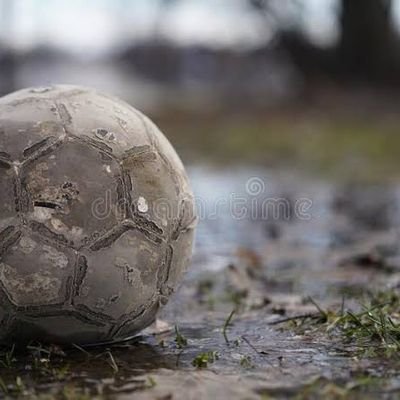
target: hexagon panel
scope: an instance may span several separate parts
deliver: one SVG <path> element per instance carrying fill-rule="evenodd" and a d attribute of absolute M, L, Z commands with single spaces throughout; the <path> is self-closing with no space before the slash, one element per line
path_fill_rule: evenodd
<path fill-rule="evenodd" d="M 12 160 L 22 160 L 28 157 L 36 150 L 40 147 L 57 140 L 65 134 L 63 127 L 54 105 L 51 101 L 32 98 L 28 98 L 24 101 L 2 104 L 4 100 L 0 103 L 0 149 L 6 149 Z"/>
<path fill-rule="evenodd" d="M 99 150 L 72 138 L 51 153 L 39 158 L 36 162 L 23 171 L 22 184 L 31 198 L 32 208 L 27 217 L 38 226 L 45 226 L 42 230 L 43 234 L 51 235 L 77 248 L 83 245 L 104 233 L 115 225 L 123 218 L 117 190 L 118 178 L 120 172 L 118 164 L 113 160 L 105 156 Z"/>
<path fill-rule="evenodd" d="M 165 236 L 169 236 L 172 232 L 177 223 L 179 215 L 179 190 L 169 168 L 163 161 L 160 156 L 156 154 L 154 159 L 150 161 L 139 163 L 125 161 L 123 164 L 124 169 L 129 172 L 132 184 L 131 195 L 131 210 L 146 217 L 155 223 L 164 231 Z"/>
<path fill-rule="evenodd" d="M 167 138 L 151 120 L 147 117 L 143 116 L 147 129 L 152 140 L 158 153 L 162 156 L 171 167 L 174 174 L 174 178 L 178 183 L 181 195 L 184 197 L 192 197 L 192 191 L 190 187 L 189 180 L 187 175 L 183 164 L 180 158 Z"/>
<path fill-rule="evenodd" d="M 157 282 L 155 278 L 163 259 L 165 244 L 155 244 L 149 241 L 140 231 L 130 230 L 123 234 L 110 245 L 94 252 L 90 251 L 82 251 L 84 259 L 81 263 L 84 270 L 79 280 L 80 286 L 74 302 L 77 306 L 82 305 L 94 312 L 102 313 L 117 319 L 132 312 L 152 298 L 157 290 Z"/>
<path fill-rule="evenodd" d="M 186 231 L 181 233 L 176 240 L 171 243 L 172 253 L 171 257 L 169 270 L 169 274 L 166 281 L 162 291 L 164 294 L 168 295 L 169 288 L 176 289 L 177 286 L 182 280 L 190 262 L 192 254 L 192 246 L 194 235 L 194 229 L 190 229 Z"/>
<path fill-rule="evenodd" d="M 66 299 L 68 292 L 68 282 L 72 280 L 73 270 L 75 260 L 75 256 L 70 249 L 61 249 L 53 245 L 47 243 L 37 236 L 22 234 L 18 240 L 12 245 L 2 257 L 0 261 L 0 281 L 5 291 L 11 302 L 18 306 L 29 306 L 40 305 L 40 306 L 63 303 Z"/>
<path fill-rule="evenodd" d="M 131 149 L 135 149 L 150 150 L 151 144 L 147 134 L 146 128 L 140 115 L 127 104 L 119 100 L 102 95 L 93 96 L 94 92 L 88 92 L 70 96 L 63 100 L 60 106 L 65 107 L 69 120 L 69 131 L 78 136 L 82 137 L 86 136 L 108 150 L 117 157 L 122 157 L 125 153 Z"/>

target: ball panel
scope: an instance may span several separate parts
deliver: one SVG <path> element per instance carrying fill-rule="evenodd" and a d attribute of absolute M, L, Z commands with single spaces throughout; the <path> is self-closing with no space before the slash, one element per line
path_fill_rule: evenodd
<path fill-rule="evenodd" d="M 147 305 L 147 306 L 142 308 L 142 311 L 137 314 L 133 314 L 123 321 L 117 328 L 113 336 L 113 340 L 120 340 L 132 337 L 137 334 L 142 330 L 150 325 L 155 321 L 157 313 L 160 307 L 159 301 L 155 300 Z"/>
<path fill-rule="evenodd" d="M 42 157 L 23 171 L 22 183 L 30 195 L 33 206 L 28 215 L 29 220 L 42 224 L 57 235 L 61 235 L 77 248 L 108 230 L 119 222 L 123 217 L 117 192 L 118 176 L 120 172 L 118 164 L 110 159 L 103 159 L 101 153 L 96 149 L 75 140 L 69 140 L 52 153 Z"/>
<path fill-rule="evenodd" d="M 23 160 L 30 157 L 34 152 L 50 143 L 55 141 L 65 134 L 64 129 L 61 123 L 55 107 L 51 101 L 32 98 L 26 99 L 22 97 L 9 102 L 2 100 L 0 104 L 0 149 L 4 149 L 12 160 Z"/>
<path fill-rule="evenodd" d="M 175 241 L 170 244 L 172 251 L 168 277 L 163 287 L 162 292 L 164 295 L 168 295 L 172 289 L 174 291 L 182 280 L 186 272 L 191 260 L 192 254 L 192 250 L 194 235 L 194 229 L 188 229 L 188 230 L 181 232 Z"/>
<path fill-rule="evenodd" d="M 16 242 L 10 247 L 6 253 L 2 255 L 0 262 L 0 281 L 10 300 L 16 305 L 21 306 L 46 305 L 62 303 L 66 300 L 68 293 L 68 283 L 72 278 L 74 262 L 74 256 L 71 250 L 57 248 L 56 246 L 43 242 L 40 237 L 22 234 Z"/>
<path fill-rule="evenodd" d="M 58 102 L 67 108 L 70 119 L 67 130 L 74 135 L 82 137 L 87 137 L 109 149 L 109 152 L 113 154 L 117 157 L 122 157 L 126 156 L 127 152 L 136 150 L 144 152 L 151 152 L 151 143 L 147 134 L 146 128 L 140 115 L 134 111 L 122 101 L 104 96 L 88 90 L 87 92 L 76 95 L 72 95 L 65 99 L 61 95 Z"/>
<path fill-rule="evenodd" d="M 132 187 L 130 195 L 131 201 L 131 210 L 152 220 L 160 228 L 164 231 L 165 236 L 169 237 L 176 226 L 179 214 L 179 189 L 173 178 L 170 170 L 158 154 L 153 160 L 135 165 L 123 163 L 123 168 L 128 172 L 132 182 Z"/>
<path fill-rule="evenodd" d="M 110 316 L 115 319 L 119 319 L 124 315 L 132 312 L 152 298 L 156 292 L 156 277 L 161 264 L 165 245 L 152 243 L 140 232 L 134 230 L 128 230 L 107 247 L 99 249 L 95 252 L 82 250 L 82 254 L 86 260 L 87 267 L 79 291 L 72 301 L 76 306 L 82 305 L 95 312 L 100 312 Z"/>
<path fill-rule="evenodd" d="M 180 158 L 167 138 L 159 129 L 154 122 L 147 117 L 143 116 L 144 119 L 153 143 L 155 146 L 158 152 L 170 167 L 173 172 L 175 179 L 178 183 L 179 188 L 181 193 L 186 197 L 192 197 L 192 191 L 190 187 L 189 180 L 182 162 Z"/>

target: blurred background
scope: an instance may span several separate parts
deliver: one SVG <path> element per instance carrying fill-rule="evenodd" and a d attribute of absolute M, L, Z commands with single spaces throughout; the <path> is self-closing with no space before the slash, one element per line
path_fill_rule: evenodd
<path fill-rule="evenodd" d="M 400 139 L 398 103 L 400 92 L 400 0 L 0 0 L 0 93 L 4 94 L 26 86 L 68 83 L 95 87 L 121 97 L 153 118 L 174 145 L 188 168 L 196 194 L 215 211 L 218 218 L 209 218 L 199 226 L 198 252 L 203 264 L 224 266 L 236 247 L 264 248 L 265 244 L 281 239 L 290 245 L 302 243 L 310 256 L 330 246 L 344 245 L 359 238 L 360 233 L 396 228 L 399 220 Z M 228 205 L 217 202 L 235 193 L 247 195 L 246 183 L 254 175 L 264 182 L 263 195 L 286 198 L 290 206 L 299 197 L 311 198 L 317 217 L 308 222 L 279 217 L 272 221 L 234 221 Z"/>
<path fill-rule="evenodd" d="M 281 165 L 348 177 L 348 169 L 361 180 L 397 175 L 398 121 L 398 97 L 400 86 L 400 0 L 89 0 L 0 0 L 0 93 L 4 94 L 22 87 L 55 83 L 73 83 L 96 87 L 121 97 L 153 117 L 163 128 L 186 162 L 203 161 L 222 164 Z"/>

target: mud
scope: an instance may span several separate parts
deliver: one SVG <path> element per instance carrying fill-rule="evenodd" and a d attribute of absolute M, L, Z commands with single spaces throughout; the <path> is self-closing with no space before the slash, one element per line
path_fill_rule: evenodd
<path fill-rule="evenodd" d="M 26 349 L 3 349 L 0 387 L 7 397 L 51 398 L 180 399 L 235 399 L 392 398 L 400 397 L 399 362 L 397 353 L 383 356 L 361 352 L 359 346 L 319 322 L 324 311 L 359 310 L 369 293 L 382 291 L 397 294 L 400 286 L 400 250 L 398 245 L 400 209 L 400 187 L 395 184 L 351 187 L 342 184 L 311 179 L 286 171 L 251 170 L 243 169 L 224 171 L 197 167 L 190 170 L 200 216 L 195 249 L 191 267 L 182 286 L 163 311 L 157 324 L 130 341 L 107 347 L 85 348 L 63 348 L 44 346 L 35 343 Z"/>

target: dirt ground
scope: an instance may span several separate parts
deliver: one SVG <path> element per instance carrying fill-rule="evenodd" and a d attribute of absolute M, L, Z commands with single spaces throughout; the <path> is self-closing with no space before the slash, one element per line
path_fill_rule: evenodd
<path fill-rule="evenodd" d="M 400 251 L 399 247 L 400 189 L 395 183 L 350 185 L 322 178 L 310 178 L 292 170 L 235 168 L 226 169 L 198 166 L 189 169 L 200 211 L 200 218 L 193 261 L 185 281 L 164 310 L 156 324 L 132 341 L 107 347 L 85 348 L 62 348 L 34 343 L 26 349 L 4 348 L 1 353 L 0 386 L 2 396 L 10 398 L 71 399 L 105 398 L 116 399 L 353 399 L 400 398 L 399 368 L 400 364 Z M 242 199 L 242 213 L 238 214 L 232 199 Z M 299 211 L 299 201 L 309 206 Z M 266 205 L 271 207 L 268 215 L 263 215 Z"/>

